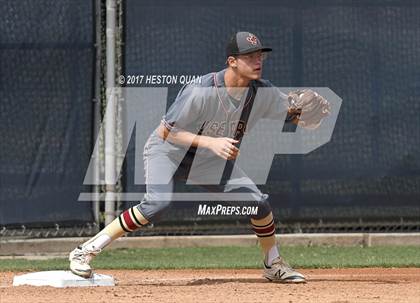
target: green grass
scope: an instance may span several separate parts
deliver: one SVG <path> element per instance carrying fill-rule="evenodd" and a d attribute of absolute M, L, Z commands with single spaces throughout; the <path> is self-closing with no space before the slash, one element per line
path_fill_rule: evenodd
<path fill-rule="evenodd" d="M 194 268 L 261 268 L 262 256 L 258 247 L 209 247 L 207 248 L 169 248 L 161 249 L 157 248 L 141 249 L 119 249 L 105 251 L 94 260 L 92 264 L 97 269 L 171 269 Z M 295 247 L 281 247 L 281 253 L 292 266 L 299 268 L 334 268 L 357 267 L 420 267 L 420 248 L 413 246 L 389 246 L 364 248 L 360 247 L 336 247 L 318 246 L 310 247 L 299 246 Z M 23 271 L 68 269 L 68 261 L 64 259 L 38 260 L 11 259 L 2 259 L 0 263 L 0 271 Z"/>

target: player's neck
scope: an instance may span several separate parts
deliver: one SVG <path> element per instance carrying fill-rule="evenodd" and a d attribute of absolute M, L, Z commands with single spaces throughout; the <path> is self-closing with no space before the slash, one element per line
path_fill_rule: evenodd
<path fill-rule="evenodd" d="M 225 85 L 228 89 L 231 87 L 248 87 L 250 82 L 250 79 L 243 77 L 242 77 L 236 73 L 230 68 L 228 68 L 225 73 L 224 77 Z"/>
<path fill-rule="evenodd" d="M 225 73 L 224 78 L 225 84 L 227 91 L 228 94 L 236 100 L 240 101 L 242 97 L 250 82 L 251 81 L 247 78 L 241 77 L 239 75 L 229 68 L 228 68 Z"/>

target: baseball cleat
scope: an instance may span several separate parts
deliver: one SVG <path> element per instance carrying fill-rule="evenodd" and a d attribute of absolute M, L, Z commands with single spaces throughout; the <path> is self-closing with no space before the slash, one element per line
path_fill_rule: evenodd
<path fill-rule="evenodd" d="M 286 262 L 281 257 L 277 257 L 279 258 L 274 259 L 270 268 L 264 264 L 264 268 L 265 267 L 263 276 L 267 279 L 273 282 L 286 283 L 306 283 L 306 279 L 303 275 L 296 271 Z"/>
<path fill-rule="evenodd" d="M 81 246 L 76 247 L 69 255 L 70 266 L 70 270 L 75 274 L 80 276 L 84 278 L 90 278 L 93 272 L 91 267 L 89 264 L 94 257 L 101 252 L 101 249 L 93 250 L 89 250 Z"/>

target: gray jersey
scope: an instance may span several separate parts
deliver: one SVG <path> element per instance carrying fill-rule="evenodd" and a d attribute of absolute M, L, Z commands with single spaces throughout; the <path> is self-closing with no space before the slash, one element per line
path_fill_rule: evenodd
<path fill-rule="evenodd" d="M 268 81 L 263 79 L 251 81 L 249 88 L 240 100 L 234 100 L 227 92 L 224 80 L 225 70 L 216 73 L 212 73 L 202 76 L 201 82 L 184 86 L 180 91 L 174 102 L 162 119 L 163 123 L 169 131 L 174 132 L 181 130 L 196 134 L 214 137 L 228 137 L 241 140 L 245 132 L 250 131 L 257 121 L 262 118 L 276 119 L 283 116 L 287 108 L 287 103 L 282 93 Z M 176 158 L 177 151 L 183 156 L 189 148 L 162 141 L 158 146 L 153 147 L 155 152 L 166 153 Z M 208 150 L 190 150 L 188 154 L 192 152 L 201 158 L 217 157 Z M 257 91 L 263 91 L 257 98 Z M 157 136 L 156 132 L 151 136 Z"/>

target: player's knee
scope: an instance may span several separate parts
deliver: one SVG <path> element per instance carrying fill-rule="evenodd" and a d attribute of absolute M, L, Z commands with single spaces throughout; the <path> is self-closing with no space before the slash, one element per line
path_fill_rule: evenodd
<path fill-rule="evenodd" d="M 166 212 L 169 208 L 171 204 L 171 201 L 167 200 L 155 200 L 143 199 L 137 206 L 138 209 L 148 221 L 148 222 L 153 223 L 159 221 L 159 220 L 165 211 Z"/>
<path fill-rule="evenodd" d="M 262 194 L 261 199 L 258 201 L 257 202 L 258 210 L 257 215 L 254 215 L 250 217 L 253 219 L 261 219 L 266 217 L 270 214 L 272 210 L 268 199 L 269 196 L 266 194 Z"/>

